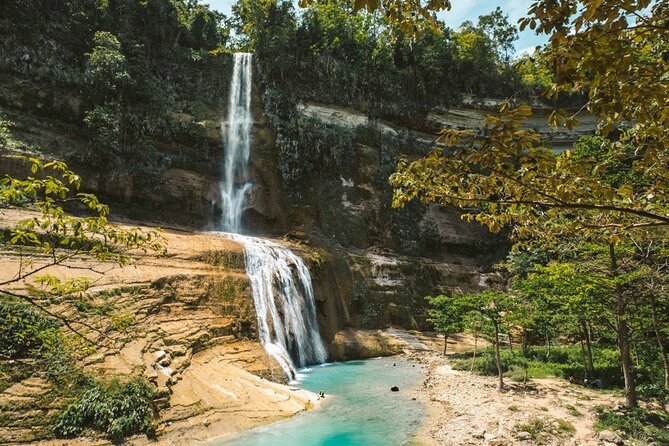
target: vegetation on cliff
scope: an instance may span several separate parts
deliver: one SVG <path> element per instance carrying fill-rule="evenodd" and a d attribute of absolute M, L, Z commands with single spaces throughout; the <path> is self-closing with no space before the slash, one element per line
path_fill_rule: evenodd
<path fill-rule="evenodd" d="M 119 0 L 106 1 L 80 0 L 57 2 L 41 0 L 2 2 L 0 6 L 0 75 L 6 87 L 15 91 L 2 95 L 0 106 L 9 108 L 12 113 L 27 112 L 58 121 L 68 121 L 80 128 L 88 144 L 73 151 L 72 147 L 60 148 L 59 158 L 78 161 L 105 175 L 126 170 L 136 186 L 156 184 L 169 166 L 184 166 L 209 171 L 213 166 L 208 162 L 221 147 L 208 141 L 205 129 L 197 123 L 203 119 L 203 103 L 217 104 L 226 92 L 229 61 L 223 53 L 228 37 L 227 28 L 222 25 L 223 15 L 191 1 L 152 0 L 147 2 Z M 187 156 L 177 151 L 163 151 L 163 147 L 177 141 L 187 142 L 190 149 Z M 184 119 L 183 114 L 194 115 L 195 119 Z"/>

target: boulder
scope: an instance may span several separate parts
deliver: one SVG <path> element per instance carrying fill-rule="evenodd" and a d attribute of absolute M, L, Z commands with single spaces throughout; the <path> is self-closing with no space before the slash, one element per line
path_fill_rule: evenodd
<path fill-rule="evenodd" d="M 616 445 L 620 445 L 624 442 L 620 436 L 613 432 L 608 430 L 604 430 L 599 432 L 598 437 L 600 441 L 605 442 L 612 443 Z"/>
<path fill-rule="evenodd" d="M 529 440 L 533 437 L 532 436 L 529 432 L 524 431 L 520 431 L 516 436 L 518 439 L 523 441 L 525 440 Z"/>
<path fill-rule="evenodd" d="M 393 392 L 397 392 L 399 391 L 399 387 L 395 386 L 393 386 L 392 388 L 391 386 L 391 391 Z"/>

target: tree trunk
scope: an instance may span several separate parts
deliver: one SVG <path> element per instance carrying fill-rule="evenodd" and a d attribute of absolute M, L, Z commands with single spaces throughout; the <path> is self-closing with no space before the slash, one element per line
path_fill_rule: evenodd
<path fill-rule="evenodd" d="M 512 339 L 511 328 L 508 324 L 507 326 L 508 334 L 509 347 L 510 351 L 513 351 L 513 346 Z"/>
<path fill-rule="evenodd" d="M 545 336 L 546 340 L 546 360 L 548 360 L 550 356 L 551 352 L 551 348 L 550 337 L 547 333 Z"/>
<path fill-rule="evenodd" d="M 528 356 L 529 348 L 528 336 L 529 338 L 526 328 L 523 328 L 521 340 L 522 344 L 521 343 L 522 351 L 524 356 Z"/>
<path fill-rule="evenodd" d="M 444 333 L 444 341 L 443 352 L 443 356 L 446 356 L 447 351 L 448 333 Z"/>
<path fill-rule="evenodd" d="M 504 389 L 503 375 L 501 365 L 500 351 L 499 340 L 499 327 L 497 321 L 493 320 L 494 329 L 495 333 L 495 352 L 496 362 L 498 374 L 498 390 L 501 391 Z"/>
<path fill-rule="evenodd" d="M 470 368 L 470 372 L 472 372 L 474 367 L 475 360 L 477 352 L 477 341 L 478 337 L 477 334 L 475 334 L 474 339 L 474 350 L 473 354 Z"/>
<path fill-rule="evenodd" d="M 594 373 L 594 365 L 592 351 L 591 341 L 589 331 L 587 324 L 585 320 L 580 321 L 582 332 L 582 336 L 584 343 L 583 345 L 584 349 L 584 354 L 586 361 L 586 371 L 588 376 L 592 376 Z"/>
<path fill-rule="evenodd" d="M 593 356 L 592 349 L 592 332 L 590 322 L 586 321 L 585 323 L 586 333 L 586 345 L 588 357 L 588 361 L 591 373 L 595 373 Z"/>
<path fill-rule="evenodd" d="M 661 353 L 661 358 L 663 362 L 664 372 L 664 385 L 666 389 L 669 389 L 669 353 L 667 352 L 667 348 L 659 330 L 659 325 L 657 321 L 657 304 L 655 296 L 651 293 L 651 313 L 654 333 Z"/>
<path fill-rule="evenodd" d="M 585 373 L 584 379 L 588 379 L 590 376 L 590 371 L 588 366 L 586 349 L 585 348 L 585 344 L 583 338 L 583 334 L 581 334 L 581 338 L 579 342 L 581 349 L 583 362 Z"/>
<path fill-rule="evenodd" d="M 625 403 L 627 407 L 637 407 L 637 396 L 630 349 L 629 330 L 626 319 L 627 315 L 627 304 L 623 289 L 618 283 L 615 287 L 615 306 L 618 340 L 621 357 L 622 369 L 624 377 L 625 387 Z M 611 272 L 611 277 L 614 278 L 618 276 L 618 268 L 614 245 L 609 243 L 609 248 Z"/>

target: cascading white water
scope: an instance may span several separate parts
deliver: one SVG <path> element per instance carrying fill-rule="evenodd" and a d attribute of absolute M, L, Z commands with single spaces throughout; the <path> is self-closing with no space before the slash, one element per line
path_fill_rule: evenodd
<path fill-rule="evenodd" d="M 260 341 L 268 353 L 275 358 L 287 376 L 294 380 L 297 369 L 312 364 L 324 363 L 328 358 L 319 331 L 317 323 L 315 301 L 310 273 L 301 258 L 288 249 L 278 244 L 267 240 L 238 235 L 230 234 L 231 238 L 243 244 L 245 252 L 246 270 L 251 283 L 253 298 L 257 316 Z"/>
<path fill-rule="evenodd" d="M 221 126 L 225 145 L 224 170 L 220 188 L 222 215 L 222 227 L 225 232 L 239 233 L 241 229 L 241 218 L 246 195 L 250 187 L 248 180 L 248 163 L 250 152 L 250 131 L 253 121 L 251 110 L 252 66 L 252 53 L 235 53 L 232 80 L 230 86 L 227 123 Z"/>
<path fill-rule="evenodd" d="M 241 220 L 247 193 L 251 185 L 248 181 L 248 163 L 250 151 L 250 130 L 253 122 L 251 110 L 252 55 L 248 53 L 235 53 L 234 64 L 229 100 L 228 122 L 222 126 L 225 149 L 223 179 L 221 183 L 222 229 L 228 237 L 241 243 L 244 247 L 247 274 L 251 282 L 253 299 L 257 315 L 259 337 L 265 349 L 280 365 L 287 376 L 293 380 L 298 368 L 327 361 L 327 355 L 318 328 L 315 301 L 310 274 L 303 261 L 289 249 L 271 241 L 241 235 Z"/>

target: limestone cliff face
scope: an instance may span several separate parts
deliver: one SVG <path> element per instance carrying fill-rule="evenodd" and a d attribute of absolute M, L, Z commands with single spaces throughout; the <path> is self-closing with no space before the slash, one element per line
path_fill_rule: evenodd
<path fill-rule="evenodd" d="M 313 103 L 298 106 L 299 114 L 327 124 L 356 130 L 352 151 L 356 160 L 353 166 L 340 175 L 307 174 L 300 182 L 299 191 L 288 191 L 281 174 L 279 151 L 265 113 L 260 92 L 256 87 L 253 94 L 254 119 L 250 168 L 252 186 L 242 222 L 253 234 L 280 236 L 287 234 L 304 248 L 304 255 L 310 257 L 321 326 L 327 340 L 333 341 L 339 331 L 352 327 L 373 328 L 392 326 L 426 329 L 424 297 L 432 294 L 476 290 L 482 286 L 481 275 L 492 262 L 505 254 L 503 239 L 492 236 L 479 226 L 462 222 L 456 209 L 412 203 L 403 210 L 391 210 L 387 176 L 393 171 L 397 155 L 418 156 L 430 148 L 440 128 L 476 128 L 484 114 L 495 107 L 496 101 L 468 99 L 456 107 L 435 108 L 414 128 L 404 128 L 394 122 L 374 121 L 354 110 Z M 90 166 L 74 161 L 73 167 L 81 173 L 87 189 L 98 193 L 113 205 L 115 212 L 140 220 L 160 222 L 164 225 L 183 225 L 196 229 L 216 229 L 220 214 L 219 181 L 224 150 L 220 130 L 226 119 L 225 97 L 218 104 L 200 104 L 193 114 L 180 113 L 173 118 L 186 123 L 197 123 L 201 131 L 199 147 L 186 140 L 158 142 L 159 151 L 175 160 L 156 183 L 146 184 L 134 181 L 128 166 Z M 88 142 L 70 122 L 83 113 L 75 91 L 59 95 L 42 86 L 22 86 L 19 79 L 7 79 L 0 91 L 0 105 L 16 114 L 14 132 L 31 146 L 0 154 L 0 171 L 19 175 L 25 173 L 25 164 L 15 157 L 19 153 L 48 158 L 69 159 Z M 588 120 L 574 132 L 555 132 L 546 126 L 545 114 L 541 109 L 529 123 L 557 147 L 573 142 L 580 134 L 591 132 L 593 123 Z M 399 151 L 389 152 L 387 144 L 395 144 Z M 53 114 L 71 118 L 56 121 Z"/>
<path fill-rule="evenodd" d="M 424 296 L 476 290 L 486 287 L 486 276 L 491 264 L 505 255 L 507 247 L 503 236 L 493 236 L 480 226 L 461 221 L 459 210 L 434 205 L 424 206 L 414 203 L 402 210 L 390 209 L 391 191 L 386 179 L 393 169 L 398 155 L 419 156 L 431 147 L 440 128 L 478 128 L 485 114 L 496 109 L 500 102 L 493 100 L 476 100 L 469 98 L 457 107 L 434 109 L 417 128 L 404 128 L 392 122 L 382 121 L 371 122 L 365 115 L 353 110 L 313 103 L 297 106 L 302 116 L 355 131 L 354 148 L 356 164 L 342 175 L 332 176 L 316 174 L 302 180 L 299 202 L 278 194 L 289 206 L 284 208 L 291 236 L 308 244 L 309 249 L 318 253 L 318 261 L 312 264 L 321 325 L 325 339 L 331 342 L 331 355 L 364 356 L 363 350 L 357 351 L 348 340 L 348 348 L 341 348 L 341 331 L 351 328 L 377 329 L 392 326 L 410 329 L 428 329 Z M 558 149 L 574 142 L 582 135 L 592 133 L 595 123 L 586 116 L 581 126 L 571 132 L 555 131 L 547 126 L 547 109 L 533 103 L 537 112 L 527 125 L 540 133 L 547 142 Z M 274 173 L 264 170 L 264 177 L 280 178 L 276 164 L 278 150 L 263 140 L 259 150 L 254 147 L 254 167 L 274 169 Z M 415 145 L 404 152 L 390 152 L 386 146 L 398 140 Z M 256 107 L 259 124 L 266 122 Z"/>

